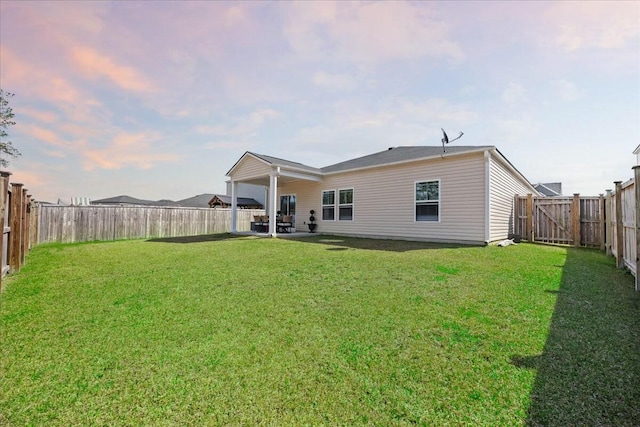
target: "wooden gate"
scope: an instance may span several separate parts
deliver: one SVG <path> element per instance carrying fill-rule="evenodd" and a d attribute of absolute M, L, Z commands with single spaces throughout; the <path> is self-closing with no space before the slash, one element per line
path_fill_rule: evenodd
<path fill-rule="evenodd" d="M 605 219 L 604 204 L 604 197 L 581 197 L 576 193 L 573 197 L 550 197 L 516 196 L 514 202 L 514 233 L 526 240 L 554 244 L 594 247 L 604 248 Z"/>
<path fill-rule="evenodd" d="M 572 210 L 573 199 L 569 198 L 535 198 L 533 206 L 533 233 L 535 241 L 547 243 L 573 245 L 574 241 Z"/>

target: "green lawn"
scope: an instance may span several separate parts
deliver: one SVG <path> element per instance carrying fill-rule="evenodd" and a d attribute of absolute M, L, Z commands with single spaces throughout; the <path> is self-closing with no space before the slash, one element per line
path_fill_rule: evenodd
<path fill-rule="evenodd" d="M 113 425 L 195 426 L 210 425 L 468 425 L 472 426 L 551 425 L 640 425 L 640 295 L 633 290 L 633 276 L 615 269 L 613 259 L 595 251 L 523 244 L 507 247 L 463 247 L 319 236 L 297 240 L 222 236 L 193 238 L 38 246 L 31 252 L 22 271 L 6 280 L 0 300 L 0 425 L 70 426 Z"/>

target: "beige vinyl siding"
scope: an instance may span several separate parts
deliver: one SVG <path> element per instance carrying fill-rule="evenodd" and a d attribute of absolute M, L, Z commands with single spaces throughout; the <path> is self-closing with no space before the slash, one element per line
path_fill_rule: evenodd
<path fill-rule="evenodd" d="M 311 209 L 315 210 L 316 225 L 321 214 L 321 208 L 320 189 L 322 184 L 316 182 L 299 180 L 285 184 L 278 188 L 278 195 L 285 194 L 296 194 L 296 213 L 294 219 L 294 227 L 296 231 L 304 232 L 308 230 L 307 224 L 310 216 L 309 212 Z"/>
<path fill-rule="evenodd" d="M 523 195 L 532 193 L 532 189 L 521 178 L 511 171 L 499 160 L 492 154 L 490 158 L 490 222 L 489 226 L 490 230 L 490 241 L 505 240 L 513 231 L 513 206 L 515 193 Z"/>
<path fill-rule="evenodd" d="M 250 155 L 246 155 L 234 169 L 234 170 L 230 177 L 232 180 L 236 181 L 244 179 L 249 179 L 261 176 L 269 175 L 271 168 L 268 164 Z"/>
<path fill-rule="evenodd" d="M 323 233 L 454 242 L 483 243 L 485 239 L 485 173 L 483 152 L 390 166 L 325 176 L 322 183 L 296 182 L 287 184 L 281 191 L 296 193 L 298 198 L 297 229 L 305 227 L 300 221 L 308 221 L 308 210 L 315 209 L 318 232 Z M 353 221 L 322 221 L 320 212 L 322 190 L 354 188 Z M 440 222 L 415 221 L 415 181 L 440 180 Z"/>

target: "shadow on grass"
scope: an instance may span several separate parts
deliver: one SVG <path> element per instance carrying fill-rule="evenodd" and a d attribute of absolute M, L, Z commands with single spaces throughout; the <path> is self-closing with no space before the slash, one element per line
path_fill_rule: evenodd
<path fill-rule="evenodd" d="M 577 425 L 640 426 L 640 294 L 634 290 L 633 277 L 629 274 L 615 269 L 612 259 L 599 252 L 577 249 L 568 250 L 559 291 L 549 290 L 539 298 L 553 297 L 557 298 L 544 351 L 541 355 L 514 355 L 511 359 L 513 364 L 522 368 L 537 370 L 527 417 L 526 426 L 573 426 Z"/>
<path fill-rule="evenodd" d="M 210 242 L 230 240 L 239 238 L 248 237 L 241 235 L 236 235 L 229 233 L 221 233 L 219 234 L 200 235 L 192 236 L 174 237 L 162 238 L 158 238 L 148 239 L 147 242 L 175 243 L 180 244 Z"/>
<path fill-rule="evenodd" d="M 382 251 L 403 252 L 416 250 L 435 249 L 450 249 L 467 248 L 474 247 L 471 245 L 438 243 L 434 243 L 414 241 L 392 240 L 350 237 L 326 235 L 316 235 L 318 236 L 292 237 L 287 237 L 287 240 L 307 243 L 327 245 L 327 250 L 336 251 L 351 249 L 374 250 Z"/>

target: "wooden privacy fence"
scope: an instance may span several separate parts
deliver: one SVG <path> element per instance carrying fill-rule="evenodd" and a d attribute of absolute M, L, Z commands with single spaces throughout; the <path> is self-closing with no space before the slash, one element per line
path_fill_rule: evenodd
<path fill-rule="evenodd" d="M 231 232 L 231 209 L 217 208 L 190 208 L 168 207 L 130 206 L 73 206 L 39 205 L 39 214 L 38 243 L 57 242 L 67 243 L 91 241 L 103 241 L 127 239 L 176 237 Z M 237 211 L 237 231 L 249 231 L 253 215 L 264 215 L 264 210 L 241 209 Z"/>
<path fill-rule="evenodd" d="M 581 197 L 578 193 L 571 197 L 537 197 L 530 195 L 524 196 L 516 195 L 514 201 L 514 234 L 526 240 L 548 243 L 601 248 L 616 258 L 617 268 L 627 268 L 636 278 L 636 290 L 640 291 L 640 278 L 638 272 L 640 268 L 639 246 L 640 242 L 640 185 L 635 185 L 640 179 L 640 165 L 633 167 L 634 177 L 626 182 L 615 181 L 615 190 L 607 190 L 606 196 L 592 197 Z"/>
<path fill-rule="evenodd" d="M 20 270 L 33 243 L 37 232 L 37 215 L 34 211 L 32 197 L 22 183 L 10 183 L 10 172 L 0 171 L 0 222 L 3 226 L 2 243 L 0 255 L 1 264 L 0 289 L 2 288 L 2 278 L 8 273 L 16 272 Z"/>
<path fill-rule="evenodd" d="M 531 195 L 524 196 L 515 195 L 514 206 L 514 233 L 526 240 L 547 243 L 601 248 L 605 249 L 605 199 L 603 195 L 596 197 L 581 197 L 578 193 L 570 197 L 540 197 Z"/>
<path fill-rule="evenodd" d="M 637 278 L 637 266 L 636 255 L 637 251 L 636 226 L 636 191 L 635 178 L 623 183 L 620 181 L 615 181 L 615 190 L 606 192 L 608 201 L 606 213 L 607 217 L 607 242 L 606 247 L 607 253 L 616 257 L 618 268 L 628 268 Z"/>

